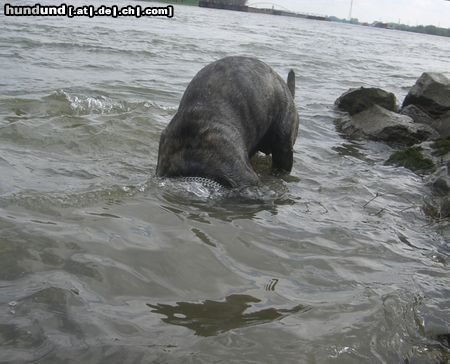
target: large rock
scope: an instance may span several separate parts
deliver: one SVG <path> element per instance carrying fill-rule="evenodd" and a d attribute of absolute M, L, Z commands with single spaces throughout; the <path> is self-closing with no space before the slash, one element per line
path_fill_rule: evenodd
<path fill-rule="evenodd" d="M 435 129 L 439 134 L 440 138 L 449 138 L 450 136 L 450 111 L 438 118 L 433 120 L 429 125 Z"/>
<path fill-rule="evenodd" d="M 437 135 L 442 139 L 449 138 L 450 136 L 450 112 L 448 112 L 435 119 L 433 118 L 416 105 L 411 104 L 401 109 L 400 113 L 403 115 L 406 115 L 412 118 L 415 123 L 425 124 L 430 126 L 437 131 Z"/>
<path fill-rule="evenodd" d="M 412 104 L 410 104 L 400 110 L 400 114 L 405 115 L 406 115 L 412 118 L 415 123 L 417 123 L 429 125 L 433 122 L 433 118 L 428 114 L 425 112 L 420 108 Z"/>
<path fill-rule="evenodd" d="M 425 140 L 431 137 L 435 137 L 435 131 L 430 127 L 426 125 L 414 123 L 412 119 L 408 116 L 395 113 L 377 105 L 376 105 L 364 111 L 354 115 L 345 116 L 337 121 L 337 125 L 340 130 L 349 136 L 356 137 L 366 137 L 370 139 L 384 141 L 393 145 L 412 145 Z"/>
<path fill-rule="evenodd" d="M 366 88 L 362 87 L 358 89 L 350 89 L 337 99 L 335 103 L 339 109 L 346 111 L 351 115 L 353 115 L 368 109 L 375 105 L 381 106 L 388 110 L 393 111 L 397 111 L 397 105 L 395 95 L 392 93 L 387 92 L 379 88 Z"/>
<path fill-rule="evenodd" d="M 443 74 L 439 73 L 423 73 L 409 92 L 404 101 L 402 107 L 405 107 L 411 104 L 417 106 L 434 118 L 438 118 L 450 111 L 450 79 Z"/>

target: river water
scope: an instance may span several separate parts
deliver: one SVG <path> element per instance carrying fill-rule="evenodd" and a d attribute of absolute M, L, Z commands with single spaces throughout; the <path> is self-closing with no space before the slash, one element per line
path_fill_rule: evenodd
<path fill-rule="evenodd" d="M 404 169 L 382 165 L 393 150 L 381 143 L 345 139 L 335 130 L 333 101 L 350 87 L 377 86 L 394 92 L 400 101 L 424 70 L 449 73 L 450 42 L 447 38 L 282 17 L 205 9 L 176 5 L 174 18 L 124 18 L 0 17 L 0 362 L 14 363 L 150 363 L 444 363 L 449 360 L 450 264 L 449 234 L 446 224 L 431 220 L 422 212 L 423 198 L 429 193 L 420 177 Z M 292 67 L 297 75 L 296 102 L 301 120 L 291 176 L 282 179 L 269 175 L 265 157 L 255 160 L 264 186 L 244 194 L 213 190 L 194 184 L 154 179 L 159 135 L 175 113 L 183 91 L 196 72 L 211 61 L 230 55 L 250 55 L 265 61 L 285 78 Z M 157 4 L 133 2 L 145 6 Z"/>

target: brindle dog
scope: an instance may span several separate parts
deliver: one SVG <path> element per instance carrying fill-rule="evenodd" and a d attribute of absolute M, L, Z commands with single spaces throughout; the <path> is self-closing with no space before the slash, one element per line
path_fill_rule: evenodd
<path fill-rule="evenodd" d="M 293 164 L 293 146 L 297 137 L 299 121 L 294 101 L 295 87 L 295 75 L 293 71 L 289 72 L 287 84 L 274 70 L 264 63 L 254 58 L 236 56 L 223 58 L 206 66 L 195 76 L 188 86 L 182 98 L 178 111 L 161 135 L 156 175 L 163 177 L 202 177 L 216 181 L 227 187 L 239 187 L 259 184 L 259 179 L 250 163 L 250 159 L 258 150 L 272 155 L 272 169 L 281 172 L 290 172 Z"/>

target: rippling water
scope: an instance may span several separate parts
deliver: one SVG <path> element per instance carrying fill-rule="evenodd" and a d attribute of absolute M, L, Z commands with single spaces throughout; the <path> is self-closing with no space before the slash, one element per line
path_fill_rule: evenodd
<path fill-rule="evenodd" d="M 444 38 L 297 19 L 176 6 L 174 19 L 1 17 L 0 44 L 0 362 L 146 363 L 150 362 L 345 363 L 446 363 L 449 359 L 449 236 L 447 227 L 428 219 L 422 211 L 423 198 L 428 192 L 419 176 L 406 170 L 382 165 L 390 153 L 388 146 L 372 142 L 346 140 L 336 132 L 333 121 L 338 115 L 332 106 L 335 99 L 351 86 L 378 86 L 394 92 L 400 100 L 423 71 L 449 72 L 450 41 Z M 297 74 L 296 101 L 301 119 L 292 175 L 281 180 L 267 173 L 268 161 L 261 157 L 256 161 L 265 186 L 242 195 L 193 184 L 154 179 L 159 135 L 176 111 L 184 89 L 196 72 L 213 60 L 235 54 L 256 56 L 275 68 L 284 78 L 291 67 Z"/>

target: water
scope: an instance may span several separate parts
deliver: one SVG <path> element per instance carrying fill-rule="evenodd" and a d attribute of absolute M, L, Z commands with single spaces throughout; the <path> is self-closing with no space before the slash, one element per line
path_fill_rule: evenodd
<path fill-rule="evenodd" d="M 443 363 L 449 361 L 449 237 L 447 224 L 431 220 L 422 212 L 423 198 L 429 193 L 420 177 L 406 170 L 382 165 L 392 151 L 381 143 L 347 140 L 336 132 L 333 120 L 339 115 L 332 106 L 335 99 L 350 87 L 378 86 L 396 93 L 400 101 L 423 71 L 449 72 L 450 41 L 446 38 L 289 18 L 175 6 L 175 18 L 73 18 L 1 17 L 0 46 L 0 362 L 149 363 L 210 362 L 236 363 Z M 176 111 L 183 90 L 198 70 L 215 59 L 234 54 L 257 56 L 286 77 L 290 67 L 297 73 L 296 101 L 302 123 L 291 176 L 280 179 L 267 173 L 268 161 L 260 157 L 256 162 L 264 184 L 260 189 L 230 193 L 187 182 L 154 179 L 159 135 Z"/>

